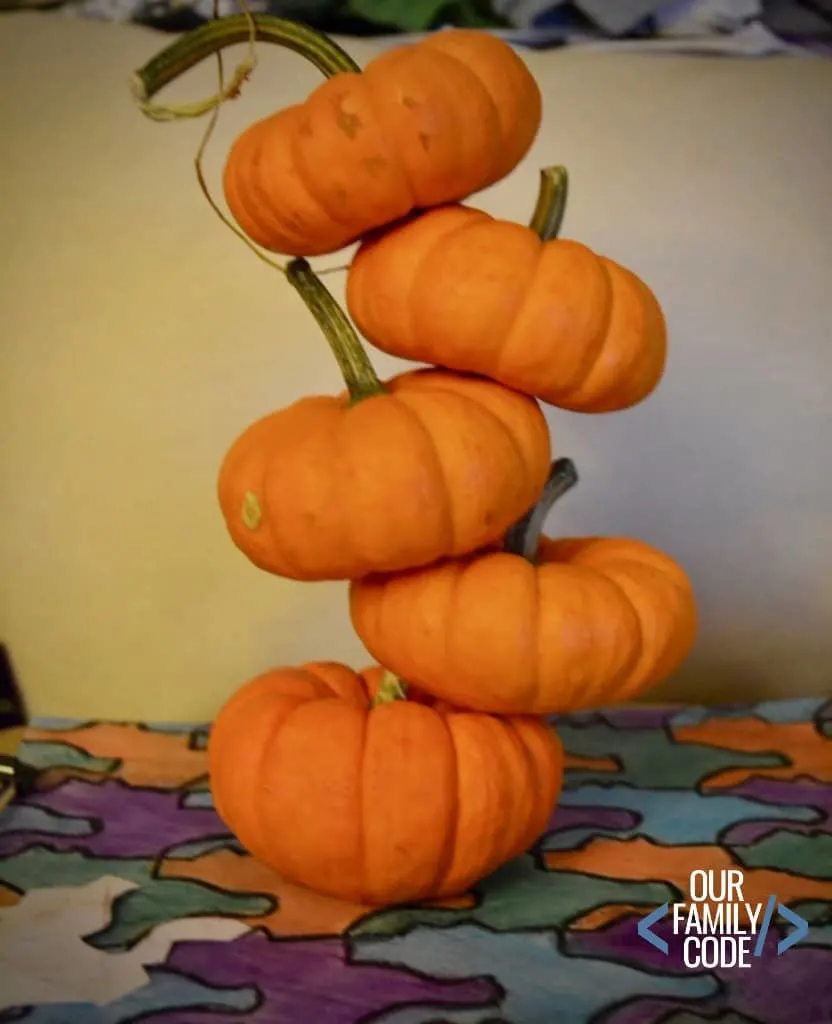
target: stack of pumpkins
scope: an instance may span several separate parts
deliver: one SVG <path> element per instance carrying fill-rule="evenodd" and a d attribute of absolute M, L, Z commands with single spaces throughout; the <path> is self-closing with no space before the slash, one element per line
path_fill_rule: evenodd
<path fill-rule="evenodd" d="M 489 34 L 453 29 L 386 51 L 360 72 L 333 42 L 307 30 L 259 18 L 331 76 L 307 100 L 251 126 L 233 143 L 223 184 L 230 213 L 250 241 L 293 258 L 285 272 L 325 334 L 346 380 L 342 395 L 307 397 L 256 422 L 233 444 L 221 467 L 218 498 L 233 542 L 260 570 L 296 580 L 348 580 L 353 627 L 379 666 L 359 673 L 330 661 L 272 670 L 242 686 L 227 702 L 213 726 L 209 746 L 211 784 L 218 812 L 244 846 L 290 881 L 368 906 L 453 897 L 528 847 L 543 833 L 561 790 L 564 751 L 544 715 L 631 699 L 675 670 L 692 646 L 697 616 L 690 582 L 675 561 L 642 542 L 623 538 L 540 539 L 540 527 L 551 505 L 577 478 L 569 459 L 552 460 L 549 431 L 539 402 L 582 413 L 606 413 L 634 406 L 654 390 L 664 372 L 666 325 L 654 294 L 631 272 L 576 242 L 556 239 L 567 184 L 562 170 L 546 171 L 531 227 L 499 220 L 458 202 L 507 175 L 528 152 L 541 122 L 541 95 L 525 64 L 509 46 Z M 347 309 L 361 333 L 381 351 L 426 365 L 381 383 L 351 322 L 305 260 L 360 242 L 347 276 Z"/>

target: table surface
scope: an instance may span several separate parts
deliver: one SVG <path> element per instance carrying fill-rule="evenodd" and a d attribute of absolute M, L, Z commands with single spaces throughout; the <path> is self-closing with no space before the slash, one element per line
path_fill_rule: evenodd
<path fill-rule="evenodd" d="M 827 1024 L 832 1021 L 832 702 L 806 699 L 726 708 L 627 708 L 568 716 L 556 722 L 569 755 L 567 779 L 560 805 L 540 843 L 455 903 L 373 911 L 293 888 L 242 851 L 214 813 L 206 780 L 206 726 L 37 721 L 29 731 L 22 755 L 41 770 L 37 791 L 0 814 L 0 1021 L 33 1024 L 306 1024 L 438 1024 L 601 1024 L 749 1024 Z M 637 935 L 637 921 L 656 907 L 687 900 L 692 869 L 742 869 L 745 901 L 766 904 L 772 894 L 810 923 L 809 935 L 778 956 L 776 943 L 793 929 L 776 913 L 759 956 L 746 968 L 687 969 L 668 916 L 652 929 L 670 943 L 667 955 Z"/>

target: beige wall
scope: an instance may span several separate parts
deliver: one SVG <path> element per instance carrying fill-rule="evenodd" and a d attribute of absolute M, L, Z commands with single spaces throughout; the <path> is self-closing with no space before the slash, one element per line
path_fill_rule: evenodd
<path fill-rule="evenodd" d="M 349 629 L 343 585 L 306 585 L 269 578 L 250 566 L 227 540 L 213 495 L 218 464 L 232 438 L 254 418 L 307 392 L 337 389 L 336 366 L 293 292 L 217 222 L 197 191 L 190 163 L 204 124 L 154 124 L 130 105 L 125 80 L 164 40 L 151 32 L 44 16 L 3 15 L 0 21 L 0 219 L 3 243 L 0 289 L 0 635 L 8 644 L 34 712 L 44 714 L 193 718 L 210 716 L 235 684 L 268 665 L 323 657 L 363 663 L 366 657 Z M 556 449 L 577 459 L 583 482 L 555 514 L 552 531 L 633 533 L 679 556 L 695 580 L 702 608 L 701 640 L 687 667 L 661 694 L 697 700 L 804 695 L 832 691 L 832 497 L 830 395 L 832 376 L 832 63 L 784 60 L 753 62 L 553 53 L 528 58 L 545 91 L 546 123 L 529 161 L 480 200 L 488 211 L 524 221 L 532 208 L 539 164 L 564 162 L 574 183 L 565 231 L 645 275 L 665 304 L 673 341 L 668 373 L 660 392 L 635 411 L 603 419 L 550 414 Z M 251 119 L 302 96 L 318 79 L 295 55 L 264 50 L 262 64 L 241 100 L 225 108 L 209 168 L 216 185 L 220 157 L 231 138 Z M 213 91 L 209 64 L 168 94 L 183 100 Z M 362 63 L 371 46 L 347 44 Z M 389 373 L 397 364 L 379 355 L 378 370 Z M 343 276 L 328 279 L 340 297 Z"/>

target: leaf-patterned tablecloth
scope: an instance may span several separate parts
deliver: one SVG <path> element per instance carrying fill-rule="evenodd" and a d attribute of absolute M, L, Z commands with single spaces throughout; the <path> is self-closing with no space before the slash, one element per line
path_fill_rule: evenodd
<path fill-rule="evenodd" d="M 563 799 L 541 843 L 452 905 L 414 907 L 373 912 L 292 887 L 241 851 L 215 814 L 206 785 L 206 727 L 42 721 L 30 729 L 23 756 L 41 770 L 37 791 L 13 804 L 0 817 L 0 1020 L 42 1024 L 257 1024 L 437 1024 L 601 1024 L 749 1024 L 827 1024 L 832 1021 L 832 701 L 794 700 L 728 708 L 628 708 L 569 716 L 556 721 L 570 757 Z M 772 892 L 812 924 L 808 936 L 778 958 L 775 945 L 788 926 L 771 927 L 763 954 L 749 969 L 685 969 L 667 919 L 653 929 L 671 943 L 666 956 L 637 936 L 638 918 L 663 903 L 686 900 L 691 869 L 742 868 L 747 901 L 765 902 Z"/>

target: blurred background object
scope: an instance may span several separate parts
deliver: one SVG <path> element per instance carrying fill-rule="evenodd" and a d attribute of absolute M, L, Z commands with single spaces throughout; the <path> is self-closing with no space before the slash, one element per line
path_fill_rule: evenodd
<path fill-rule="evenodd" d="M 665 49 L 710 50 L 754 56 L 798 46 L 824 52 L 832 51 L 832 0 L 250 0 L 249 10 L 298 20 L 329 33 L 360 36 L 372 36 L 430 31 L 451 25 L 493 30 L 526 46 L 597 45 L 637 45 Z M 60 10 L 69 15 L 115 21 L 128 21 L 171 32 L 183 32 L 212 18 L 214 0 L 0 0 L 0 10 Z M 235 0 L 220 0 L 219 16 L 235 13 L 240 9 Z"/>
<path fill-rule="evenodd" d="M 18 788 L 24 787 L 31 779 L 31 770 L 16 758 L 23 736 L 27 721 L 25 703 L 16 679 L 9 654 L 5 645 L 0 644 L 0 811 L 10 802 Z"/>

